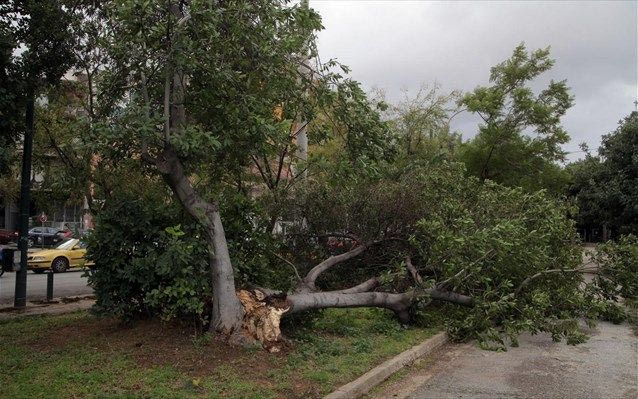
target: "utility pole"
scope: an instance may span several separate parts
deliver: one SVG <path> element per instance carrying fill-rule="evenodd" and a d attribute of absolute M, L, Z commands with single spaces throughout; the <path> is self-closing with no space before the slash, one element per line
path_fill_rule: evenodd
<path fill-rule="evenodd" d="M 25 126 L 21 178 L 21 186 L 19 210 L 19 238 L 18 245 L 20 252 L 20 268 L 16 273 L 15 291 L 14 300 L 14 307 L 18 308 L 22 308 L 26 306 L 27 270 L 27 258 L 28 240 L 30 197 L 31 171 L 31 165 L 34 123 L 34 92 L 31 90 L 28 95 L 26 106 Z"/>

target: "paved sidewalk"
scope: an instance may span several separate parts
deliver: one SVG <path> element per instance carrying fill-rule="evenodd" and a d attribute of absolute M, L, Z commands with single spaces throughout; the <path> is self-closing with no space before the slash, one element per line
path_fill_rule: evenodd
<path fill-rule="evenodd" d="M 601 322 L 592 332 L 588 342 L 575 346 L 552 342 L 547 334 L 521 337 L 519 348 L 511 348 L 506 352 L 492 352 L 479 349 L 473 344 L 456 345 L 442 351 L 431 367 L 412 371 L 404 378 L 378 394 L 375 398 L 443 399 L 471 398 L 484 399 L 517 398 L 578 399 L 638 399 L 638 339 L 629 326 Z"/>
<path fill-rule="evenodd" d="M 0 307 L 0 321 L 5 320 L 29 316 L 44 315 L 54 315 L 68 313 L 76 311 L 89 309 L 95 302 L 93 296 L 82 296 L 78 297 L 56 298 L 49 303 L 35 302 L 28 302 L 26 308 L 24 309 L 17 310 L 11 307 Z"/>

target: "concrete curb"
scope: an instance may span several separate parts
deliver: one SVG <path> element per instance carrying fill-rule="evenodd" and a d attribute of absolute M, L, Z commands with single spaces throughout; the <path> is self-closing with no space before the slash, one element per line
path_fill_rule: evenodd
<path fill-rule="evenodd" d="M 388 360 L 374 368 L 355 380 L 338 388 L 338 389 L 326 396 L 322 399 L 354 399 L 360 397 L 384 381 L 394 373 L 413 362 L 418 358 L 429 354 L 449 341 L 446 333 L 439 333 L 428 339 L 422 343 L 411 348 Z"/>

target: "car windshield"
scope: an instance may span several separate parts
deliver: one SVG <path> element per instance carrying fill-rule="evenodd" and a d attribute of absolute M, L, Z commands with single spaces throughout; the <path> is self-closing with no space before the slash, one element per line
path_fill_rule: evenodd
<path fill-rule="evenodd" d="M 68 250 L 72 249 L 78 242 L 78 240 L 74 239 L 72 239 L 64 242 L 57 247 L 57 249 Z"/>

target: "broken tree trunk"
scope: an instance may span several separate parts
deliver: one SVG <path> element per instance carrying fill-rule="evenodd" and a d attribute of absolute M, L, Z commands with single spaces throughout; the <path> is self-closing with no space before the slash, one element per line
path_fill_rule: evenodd
<path fill-rule="evenodd" d="M 284 340 L 281 333 L 280 326 L 280 322 L 282 315 L 290 309 L 290 304 L 286 300 L 284 295 L 273 295 L 269 296 L 258 290 L 250 291 L 244 290 L 240 290 L 237 294 L 244 309 L 244 317 L 241 332 L 247 340 L 256 340 L 266 349 L 270 352 L 279 352 L 281 344 Z"/>
<path fill-rule="evenodd" d="M 360 245 L 343 254 L 330 257 L 311 269 L 291 293 L 282 293 L 266 288 L 256 287 L 250 291 L 242 290 L 237 293 L 244 309 L 242 332 L 246 339 L 258 341 L 269 351 L 278 351 L 284 341 L 279 327 L 281 318 L 287 315 L 315 309 L 334 308 L 376 307 L 391 309 L 402 323 L 408 322 L 410 317 L 409 311 L 415 300 L 425 297 L 446 301 L 462 305 L 470 306 L 474 303 L 471 297 L 448 291 L 438 287 L 416 290 L 402 293 L 380 292 L 373 291 L 379 286 L 380 280 L 376 276 L 348 289 L 321 292 L 317 289 L 316 280 L 321 274 L 338 264 L 357 256 L 365 251 L 370 245 Z M 408 257 L 408 264 L 415 270 Z"/>

